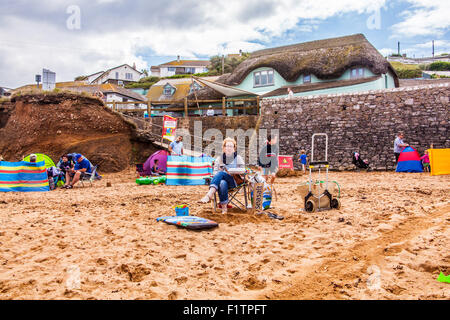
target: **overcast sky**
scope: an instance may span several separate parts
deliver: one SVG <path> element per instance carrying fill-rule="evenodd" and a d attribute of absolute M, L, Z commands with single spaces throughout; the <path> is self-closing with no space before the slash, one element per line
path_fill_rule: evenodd
<path fill-rule="evenodd" d="M 374 46 L 384 55 L 397 51 L 397 41 L 401 41 L 401 52 L 416 57 L 431 56 L 431 41 L 435 39 L 435 54 L 450 52 L 450 1 L 446 0 L 232 0 L 195 0 L 132 0 L 42 0 L 38 1 L 14 0 L 0 0 L 0 86 L 13 88 L 34 82 L 34 74 L 42 74 L 42 67 L 56 72 L 57 81 L 72 81 L 76 76 L 90 74 L 125 63 L 136 64 L 138 70 L 175 59 L 178 54 L 183 59 L 206 59 L 215 54 L 237 53 L 241 49 L 249 52 L 260 49 L 358 33 L 363 33 Z"/>

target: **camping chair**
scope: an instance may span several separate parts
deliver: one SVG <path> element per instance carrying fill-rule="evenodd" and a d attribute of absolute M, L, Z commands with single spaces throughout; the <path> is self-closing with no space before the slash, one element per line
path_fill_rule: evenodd
<path fill-rule="evenodd" d="M 249 186 L 247 177 L 247 173 L 242 173 L 243 179 L 243 183 L 240 184 L 235 187 L 228 190 L 228 194 L 229 204 L 230 204 L 245 212 L 247 211 L 248 201 L 248 194 Z M 214 196 L 212 203 L 213 207 L 213 213 L 217 212 L 217 192 L 216 193 L 215 191 Z M 244 199 L 240 200 L 237 195 L 241 193 L 243 193 Z M 242 204 L 242 200 L 245 202 L 243 203 Z"/>
<path fill-rule="evenodd" d="M 90 173 L 85 172 L 83 176 L 80 178 L 80 182 L 84 188 L 84 181 L 89 181 L 91 188 L 93 182 L 96 178 L 96 174 L 97 166 L 94 166 L 92 172 Z"/>

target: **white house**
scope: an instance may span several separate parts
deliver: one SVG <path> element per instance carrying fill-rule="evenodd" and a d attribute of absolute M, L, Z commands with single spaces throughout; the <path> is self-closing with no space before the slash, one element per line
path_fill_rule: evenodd
<path fill-rule="evenodd" d="M 134 82 L 139 81 L 143 74 L 134 68 L 127 64 L 125 64 L 109 69 L 105 71 L 101 71 L 87 76 L 87 82 L 90 84 L 99 84 L 110 83 L 119 85 L 123 85 Z"/>
<path fill-rule="evenodd" d="M 190 74 L 203 73 L 208 71 L 208 67 L 211 61 L 207 60 L 181 60 L 179 55 L 176 60 L 158 65 L 159 66 L 152 66 L 150 70 L 152 76 L 163 77 L 167 77 L 180 74 Z"/>

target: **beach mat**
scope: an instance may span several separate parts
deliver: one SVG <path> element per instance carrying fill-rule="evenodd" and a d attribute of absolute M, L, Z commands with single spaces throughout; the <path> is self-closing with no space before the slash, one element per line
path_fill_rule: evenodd
<path fill-rule="evenodd" d="M 165 217 L 160 217 L 155 220 L 162 221 L 168 224 L 175 225 L 179 227 L 183 227 L 189 229 L 197 230 L 202 229 L 208 229 L 213 228 L 218 226 L 218 223 L 212 220 L 207 219 L 195 216 L 163 216 Z"/>

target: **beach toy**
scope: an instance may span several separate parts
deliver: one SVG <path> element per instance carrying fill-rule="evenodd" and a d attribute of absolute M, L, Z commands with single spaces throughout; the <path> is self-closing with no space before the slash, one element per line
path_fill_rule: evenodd
<path fill-rule="evenodd" d="M 152 183 L 151 177 L 150 179 L 147 175 L 147 177 L 141 177 L 137 179 L 136 178 L 136 183 L 140 185 L 147 185 Z"/>
<path fill-rule="evenodd" d="M 175 208 L 176 216 L 189 216 L 189 207 L 185 204 L 181 205 L 178 205 L 173 208 Z"/>
<path fill-rule="evenodd" d="M 445 276 L 443 272 L 441 271 L 439 276 L 438 276 L 437 280 L 440 282 L 450 283 L 450 275 L 446 276 Z"/>
<path fill-rule="evenodd" d="M 136 179 L 136 183 L 140 185 L 147 185 L 152 184 L 156 185 L 160 183 L 165 183 L 166 179 L 166 178 L 165 174 L 164 176 L 159 176 L 151 177 L 145 176 L 147 177 L 141 177 Z"/>
<path fill-rule="evenodd" d="M 166 176 L 164 175 L 165 176 L 154 177 L 153 180 L 153 184 L 157 185 L 158 184 L 167 182 L 166 181 Z"/>
<path fill-rule="evenodd" d="M 174 225 L 178 227 L 182 227 L 184 228 L 196 230 L 203 229 L 208 229 L 218 227 L 218 223 L 212 220 L 207 219 L 195 216 L 166 216 L 155 219 L 158 221 L 162 221 L 168 224 Z"/>

